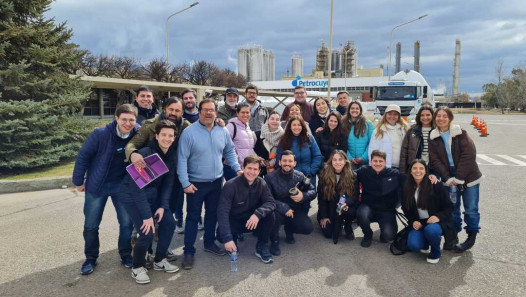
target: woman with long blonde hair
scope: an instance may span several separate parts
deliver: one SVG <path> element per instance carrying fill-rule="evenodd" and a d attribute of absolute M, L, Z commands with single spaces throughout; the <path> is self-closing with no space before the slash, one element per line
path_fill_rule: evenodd
<path fill-rule="evenodd" d="M 356 179 L 352 170 L 351 165 L 345 152 L 341 150 L 335 150 L 331 155 L 329 159 L 324 165 L 324 167 L 319 177 L 318 194 L 318 213 L 317 218 L 323 233 L 326 238 L 332 238 L 334 231 L 336 218 L 341 214 L 343 221 L 344 229 L 346 233 L 346 238 L 351 240 L 355 238 L 351 224 L 356 215 L 356 211 L 358 204 L 358 188 L 355 184 Z M 341 212 L 337 213 L 337 206 L 340 199 L 344 194 L 346 197 L 345 203 L 341 206 Z"/>

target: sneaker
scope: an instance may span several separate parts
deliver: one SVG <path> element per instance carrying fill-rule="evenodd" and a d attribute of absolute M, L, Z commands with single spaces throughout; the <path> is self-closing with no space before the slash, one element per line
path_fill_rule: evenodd
<path fill-rule="evenodd" d="M 192 269 L 194 264 L 194 255 L 190 254 L 184 254 L 182 265 L 182 268 L 186 270 Z"/>
<path fill-rule="evenodd" d="M 183 221 L 181 220 L 177 220 L 176 222 L 176 226 L 175 231 L 177 234 L 183 234 L 184 232 Z M 199 224 L 198 227 L 199 229 Z"/>
<path fill-rule="evenodd" d="M 361 244 L 362 247 L 367 248 L 371 246 L 372 242 L 372 234 L 365 234 L 360 244 Z"/>
<path fill-rule="evenodd" d="M 259 258 L 260 258 L 263 263 L 268 264 L 272 263 L 273 261 L 273 259 L 268 247 L 266 244 L 262 245 L 257 245 L 255 255 Z"/>
<path fill-rule="evenodd" d="M 150 283 L 150 279 L 147 273 L 147 269 L 143 267 L 138 267 L 140 268 L 132 268 L 132 273 L 131 271 L 132 278 L 134 278 L 137 284 L 145 284 Z"/>
<path fill-rule="evenodd" d="M 289 244 L 295 244 L 295 239 L 293 235 L 293 233 L 290 233 L 286 232 L 286 235 L 285 242 Z"/>
<path fill-rule="evenodd" d="M 157 271 L 159 271 L 163 270 L 168 273 L 174 273 L 180 270 L 179 269 L 177 266 L 170 264 L 166 258 L 165 258 L 158 262 L 154 262 L 153 269 Z"/>
<path fill-rule="evenodd" d="M 227 252 L 226 251 L 222 249 L 214 243 L 210 246 L 204 248 L 205 251 L 211 253 L 212 253 L 219 256 L 223 256 L 227 254 Z"/>
<path fill-rule="evenodd" d="M 81 273 L 82 275 L 86 275 L 91 274 L 94 270 L 95 266 L 97 265 L 96 260 L 87 260 L 82 264 L 81 269 Z"/>
<path fill-rule="evenodd" d="M 128 268 L 132 268 L 133 266 L 133 259 L 131 255 L 129 255 L 121 258 L 121 263 L 124 267 Z"/>
<path fill-rule="evenodd" d="M 429 254 L 431 250 L 430 251 L 430 247 L 426 248 L 428 249 L 421 249 L 420 252 L 424 254 Z"/>
<path fill-rule="evenodd" d="M 167 258 L 168 262 L 172 262 L 177 260 L 177 256 L 170 250 L 168 250 L 166 256 L 166 260 Z"/>
<path fill-rule="evenodd" d="M 198 223 L 198 229 L 199 231 L 204 230 L 204 224 L 202 223 L 202 219 L 200 216 Z"/>
<path fill-rule="evenodd" d="M 441 257 L 434 257 L 430 255 L 428 255 L 427 260 L 428 263 L 435 264 L 439 262 L 440 258 Z"/>
<path fill-rule="evenodd" d="M 275 256 L 280 256 L 281 254 L 280 246 L 279 245 L 279 241 L 272 241 L 270 245 L 270 253 Z"/>

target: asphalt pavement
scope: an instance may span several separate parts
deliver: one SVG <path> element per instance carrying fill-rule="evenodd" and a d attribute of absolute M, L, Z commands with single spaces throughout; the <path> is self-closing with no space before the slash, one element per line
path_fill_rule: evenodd
<path fill-rule="evenodd" d="M 356 241 L 341 239 L 337 246 L 323 237 L 317 223 L 313 234 L 307 236 L 297 235 L 295 245 L 281 244 L 282 255 L 274 258 L 274 264 L 265 265 L 254 255 L 255 237 L 249 234 L 245 235 L 246 240 L 240 244 L 239 273 L 229 273 L 229 258 L 215 256 L 203 251 L 201 237 L 196 244 L 197 251 L 194 269 L 171 274 L 150 270 L 151 284 L 137 286 L 130 275 L 130 270 L 120 265 L 117 244 L 118 225 L 113 207 L 109 201 L 100 228 L 101 254 L 95 272 L 88 276 L 81 276 L 78 272 L 83 261 L 82 212 L 84 194 L 68 189 L 0 195 L 0 296 L 299 296 L 526 296 L 526 229 L 522 220 L 526 209 L 524 195 L 526 188 L 523 177 L 526 173 L 526 116 L 508 115 L 485 115 L 490 135 L 483 139 L 469 124 L 472 115 L 456 115 L 455 122 L 460 123 L 475 141 L 480 169 L 486 177 L 480 188 L 481 231 L 473 249 L 462 254 L 445 251 L 438 265 L 426 264 L 425 255 L 416 252 L 394 257 L 389 251 L 388 245 L 379 242 L 379 232 L 376 224 L 372 247 L 368 248 L 359 247 L 362 234 L 359 228 L 355 229 Z M 182 254 L 183 235 L 176 234 L 171 246 L 177 254 Z M 314 201 L 310 214 L 314 222 L 317 209 Z M 180 267 L 181 258 L 175 262 Z M 467 236 L 462 232 L 461 241 Z"/>

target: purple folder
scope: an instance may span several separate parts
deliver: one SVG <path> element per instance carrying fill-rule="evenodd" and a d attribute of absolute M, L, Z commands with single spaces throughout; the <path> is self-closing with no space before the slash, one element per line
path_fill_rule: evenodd
<path fill-rule="evenodd" d="M 126 169 L 137 185 L 141 189 L 156 179 L 160 176 L 169 171 L 167 167 L 163 161 L 157 153 L 152 155 L 151 155 L 144 158 L 144 162 L 146 163 L 146 168 L 138 168 L 132 164 L 126 167 Z"/>

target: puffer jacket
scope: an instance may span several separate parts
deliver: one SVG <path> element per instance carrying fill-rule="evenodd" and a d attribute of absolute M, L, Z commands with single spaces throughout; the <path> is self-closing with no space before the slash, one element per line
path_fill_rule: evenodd
<path fill-rule="evenodd" d="M 362 166 L 355 172 L 357 177 L 357 182 L 361 183 L 363 187 L 362 196 L 362 203 L 370 206 L 373 210 L 378 211 L 394 212 L 398 201 L 398 191 L 404 183 L 405 179 L 403 175 L 396 169 L 390 168 L 385 168 L 379 174 L 370 166 Z"/>
<path fill-rule="evenodd" d="M 330 132 L 323 130 L 316 133 L 315 139 L 319 147 L 323 157 L 323 162 L 329 160 L 331 153 L 335 150 L 341 150 L 347 153 L 347 139 L 339 139 L 336 144 L 332 144 Z"/>
<path fill-rule="evenodd" d="M 386 152 L 386 165 L 388 168 L 392 167 L 393 146 L 391 138 L 384 124 L 380 127 L 384 132 L 382 138 L 377 138 L 373 135 L 369 143 L 368 154 L 369 160 L 371 155 L 372 151 L 377 149 L 382 150 Z M 405 137 L 405 131 L 402 127 L 398 127 L 402 133 L 402 137 Z"/>
<path fill-rule="evenodd" d="M 241 167 L 246 156 L 255 155 L 254 148 L 256 139 L 254 134 L 249 125 L 243 123 L 237 118 L 231 118 L 226 127 L 234 144 L 235 150 L 238 157 L 238 162 Z M 236 130 L 234 130 L 234 125 L 236 126 Z M 234 139 L 234 131 L 236 132 Z"/>
<path fill-rule="evenodd" d="M 301 210 L 307 212 L 309 211 L 311 201 L 316 198 L 316 191 L 314 185 L 304 183 L 305 178 L 304 174 L 296 170 L 288 174 L 283 173 L 281 170 L 276 170 L 271 173 L 266 175 L 264 179 L 270 189 L 272 195 L 276 202 L 276 211 L 283 215 L 290 209 L 297 210 Z M 290 198 L 289 190 L 296 186 L 303 192 L 303 200 L 299 202 L 296 202 Z"/>
<path fill-rule="evenodd" d="M 352 126 L 348 136 L 347 145 L 348 143 L 347 153 L 347 157 L 351 160 L 355 158 L 362 158 L 363 162 L 362 165 L 367 165 L 369 160 L 368 148 L 374 129 L 372 122 L 365 118 L 366 122 L 366 134 L 362 137 L 356 137 L 354 134 L 354 125 Z"/>
<path fill-rule="evenodd" d="M 458 184 L 465 185 L 469 187 L 479 184 L 484 177 L 480 171 L 476 159 L 476 149 L 473 140 L 468 136 L 467 132 L 458 125 L 450 124 L 450 137 L 449 144 L 456 172 L 455 176 L 451 176 L 449 162 L 444 142 L 437 127 L 431 131 L 428 146 L 429 146 L 430 168 L 438 173 L 448 187 L 453 180 Z"/>
<path fill-rule="evenodd" d="M 303 174 L 308 175 L 314 176 L 318 171 L 322 164 L 323 157 L 318 146 L 316 141 L 312 135 L 308 135 L 310 136 L 310 142 L 304 143 L 303 147 L 299 147 L 298 142 L 299 141 L 298 137 L 294 136 L 292 147 L 289 149 L 294 153 L 297 164 L 295 170 L 301 171 Z M 280 160 L 283 149 L 278 145 L 276 160 Z"/>
<path fill-rule="evenodd" d="M 409 164 L 414 160 L 420 158 L 423 148 L 423 139 L 422 126 L 415 124 L 408 130 L 403 140 L 402 145 L 400 157 L 399 169 L 401 173 L 406 174 L 408 171 Z"/>

